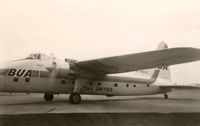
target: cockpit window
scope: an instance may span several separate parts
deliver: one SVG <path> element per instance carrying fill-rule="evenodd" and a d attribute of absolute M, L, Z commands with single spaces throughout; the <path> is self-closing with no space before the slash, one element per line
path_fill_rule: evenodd
<path fill-rule="evenodd" d="M 27 57 L 24 59 L 28 59 L 41 60 L 48 60 L 52 59 L 52 57 L 41 53 L 33 53 L 35 54 L 31 54 Z"/>
<path fill-rule="evenodd" d="M 8 73 L 9 69 L 0 69 L 0 75 L 6 75 Z"/>
<path fill-rule="evenodd" d="M 39 54 L 31 54 L 27 57 L 24 59 L 36 59 L 40 60 L 41 58 L 41 54 L 37 53 Z"/>

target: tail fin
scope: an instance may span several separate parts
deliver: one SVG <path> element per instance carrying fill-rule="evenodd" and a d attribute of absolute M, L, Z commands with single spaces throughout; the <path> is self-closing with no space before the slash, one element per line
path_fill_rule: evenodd
<path fill-rule="evenodd" d="M 170 82 L 171 78 L 171 74 L 170 69 L 168 66 L 163 66 L 160 68 L 159 69 L 159 73 L 157 77 L 169 80 Z M 157 48 L 157 50 L 169 48 L 168 47 L 166 43 L 162 41 L 161 44 L 160 42 Z M 158 69 L 158 68 L 154 68 L 156 69 L 149 69 L 147 70 L 149 74 L 153 77 Z"/>
<path fill-rule="evenodd" d="M 156 49 L 158 50 L 163 49 L 169 48 L 168 47 L 168 45 L 163 41 L 161 42 L 160 42 Z"/>

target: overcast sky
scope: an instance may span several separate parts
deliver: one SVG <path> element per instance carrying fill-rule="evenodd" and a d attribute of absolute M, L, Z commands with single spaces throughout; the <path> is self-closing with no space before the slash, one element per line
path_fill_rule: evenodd
<path fill-rule="evenodd" d="M 132 53 L 146 51 L 155 49 L 159 42 L 163 40 L 168 43 L 168 47 L 193 47 L 200 48 L 200 0 L 125 0 L 55 0 L 0 0 L 0 55 L 1 63 L 7 61 L 22 58 L 33 52 L 41 52 L 49 54 L 53 53 L 60 58 L 71 58 L 79 60 L 84 60 L 96 58 L 127 54 Z M 200 62 L 186 64 L 173 66 L 172 71 L 173 80 L 181 83 L 196 82 L 200 83 Z"/>

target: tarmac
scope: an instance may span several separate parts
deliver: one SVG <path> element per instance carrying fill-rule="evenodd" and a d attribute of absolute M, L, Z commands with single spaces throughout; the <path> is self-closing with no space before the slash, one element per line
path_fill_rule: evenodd
<path fill-rule="evenodd" d="M 82 103 L 74 105 L 69 103 L 68 99 L 69 95 L 55 95 L 53 101 L 49 102 L 44 101 L 43 94 L 16 94 L 0 93 L 0 115 L 26 114 L 32 114 L 55 113 L 150 113 L 154 112 L 159 113 L 179 113 L 190 112 L 195 113 L 200 112 L 200 90 L 192 90 L 194 89 L 186 90 L 179 90 L 181 89 L 168 93 L 170 99 L 164 99 L 163 94 L 146 96 L 116 96 L 112 97 L 102 96 L 86 95 L 82 95 Z"/>
<path fill-rule="evenodd" d="M 112 97 L 100 96 L 86 95 L 82 95 L 82 102 L 76 105 L 70 104 L 68 100 L 69 95 L 55 95 L 53 102 L 46 102 L 43 98 L 43 94 L 16 94 L 0 93 L 0 126 L 43 126 L 86 126 L 90 125 L 95 126 L 149 126 L 200 126 L 200 90 L 191 90 L 178 90 L 168 93 L 170 99 L 164 99 L 164 96 L 161 94 L 157 95 L 143 96 L 131 96 L 127 97 L 125 96 L 121 97 L 117 96 Z"/>

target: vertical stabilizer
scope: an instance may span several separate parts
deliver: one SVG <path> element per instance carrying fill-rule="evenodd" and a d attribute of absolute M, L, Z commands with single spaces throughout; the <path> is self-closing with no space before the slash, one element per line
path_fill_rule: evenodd
<path fill-rule="evenodd" d="M 160 42 L 156 49 L 158 50 L 163 49 L 169 48 L 168 47 L 168 45 L 163 41 L 161 42 Z"/>
<path fill-rule="evenodd" d="M 159 71 L 158 78 L 163 78 L 164 79 L 171 80 L 171 75 L 169 66 L 161 66 L 163 67 L 159 68 Z M 156 49 L 159 50 L 163 49 L 167 49 L 168 47 L 168 45 L 163 41 L 160 43 L 159 44 Z M 153 76 L 157 69 L 158 71 L 158 68 L 157 68 L 153 69 L 149 69 L 147 70 L 149 74 L 149 75 Z"/>
<path fill-rule="evenodd" d="M 163 66 L 160 68 L 160 72 L 158 76 L 159 78 L 163 78 L 169 80 L 171 80 L 171 74 L 169 66 Z M 164 49 L 168 48 L 168 45 L 164 42 L 163 41 L 158 45 L 157 49 Z"/>

